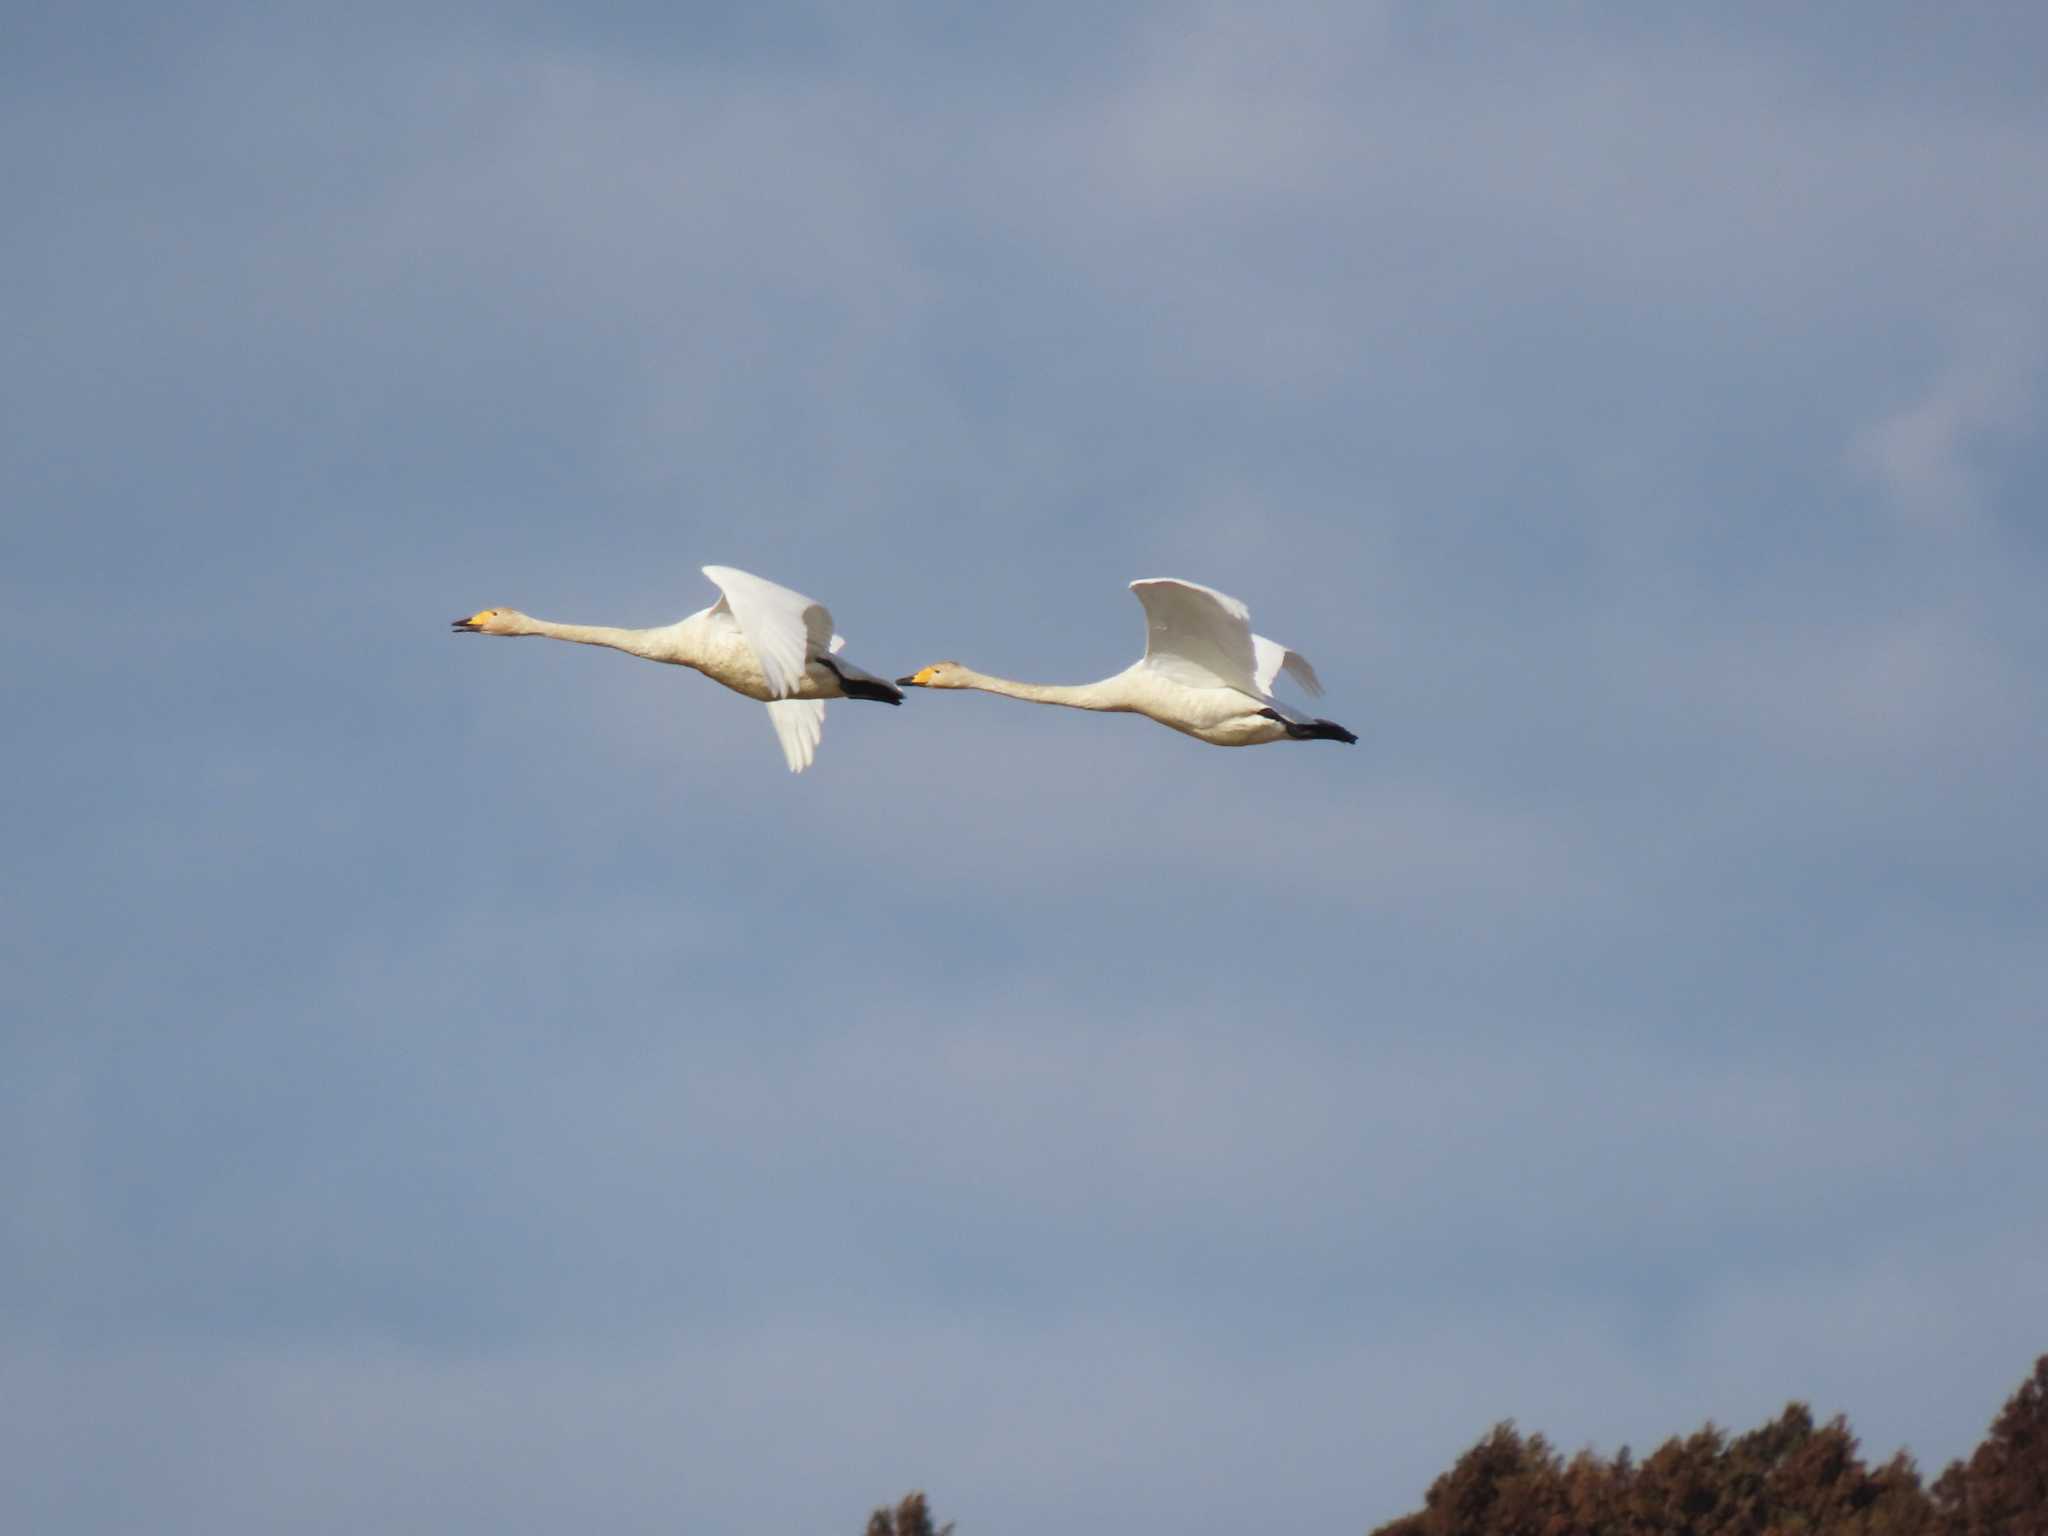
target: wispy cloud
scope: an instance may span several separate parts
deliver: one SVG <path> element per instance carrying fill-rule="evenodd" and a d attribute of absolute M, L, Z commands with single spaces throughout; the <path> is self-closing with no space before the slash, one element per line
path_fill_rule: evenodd
<path fill-rule="evenodd" d="M 1878 489 L 1905 523 L 1924 530 L 1953 531 L 1976 529 L 1985 514 L 1987 498 L 1996 492 L 1983 463 L 1985 451 L 2038 423 L 2037 381 L 2045 355 L 2038 317 L 2020 310 L 1990 314 L 1960 329 L 1933 378 L 1913 400 L 1858 431 L 1849 451 L 1850 466 Z"/>

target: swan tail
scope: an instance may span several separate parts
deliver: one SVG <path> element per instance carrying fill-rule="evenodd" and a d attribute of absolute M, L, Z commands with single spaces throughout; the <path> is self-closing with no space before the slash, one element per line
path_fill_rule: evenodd
<path fill-rule="evenodd" d="M 904 695 L 898 687 L 836 655 L 828 655 L 815 658 L 832 672 L 838 680 L 843 694 L 848 698 L 899 705 L 904 701 Z"/>
<path fill-rule="evenodd" d="M 1335 722 L 1325 719 L 1317 718 L 1306 722 L 1283 720 L 1287 734 L 1291 739 L 1302 740 L 1328 739 L 1356 745 L 1358 737 L 1352 732 Z"/>

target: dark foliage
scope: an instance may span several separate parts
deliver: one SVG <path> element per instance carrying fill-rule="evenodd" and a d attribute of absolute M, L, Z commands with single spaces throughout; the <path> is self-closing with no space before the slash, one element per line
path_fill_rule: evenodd
<path fill-rule="evenodd" d="M 1866 1465 L 1843 1417 L 1817 1427 L 1807 1406 L 1793 1402 L 1772 1422 L 1733 1439 L 1711 1424 L 1685 1439 L 1673 1438 L 1638 1463 L 1626 1447 L 1609 1460 L 1584 1450 L 1566 1460 L 1540 1435 L 1521 1436 L 1510 1422 L 1499 1424 L 1430 1486 L 1422 1510 L 1381 1526 L 1373 1536 L 2048 1536 L 2048 1355 L 2043 1356 L 1991 1426 L 1986 1438 L 1967 1462 L 1954 1461 L 1928 1490 L 1903 1450 L 1876 1468 Z M 923 1492 L 912 1492 L 895 1507 L 875 1510 L 865 1536 L 952 1536 L 954 1525 L 934 1526 Z"/>
<path fill-rule="evenodd" d="M 1932 1487 L 1933 1497 L 1943 1516 L 1944 1536 L 2048 1536 L 2048 1354 L 2038 1359 L 2031 1377 L 2014 1393 L 1969 1462 L 1953 1461 Z"/>
<path fill-rule="evenodd" d="M 1523 1438 L 1510 1423 L 1499 1425 L 1429 1488 L 1423 1510 L 1382 1526 L 1375 1536 L 2048 1536 L 2048 1356 L 2043 1357 L 1968 1464 L 1953 1463 L 1929 1492 L 1904 1451 L 1877 1467 L 1866 1466 L 1843 1418 L 1817 1426 L 1805 1405 L 1792 1403 L 1775 1421 L 1733 1439 L 1711 1425 L 1685 1439 L 1671 1439 L 1638 1464 L 1626 1449 L 1608 1461 L 1584 1451 L 1566 1461 L 1539 1435 Z"/>
<path fill-rule="evenodd" d="M 942 1527 L 934 1527 L 925 1496 L 921 1491 L 908 1494 L 893 1510 L 886 1507 L 875 1509 L 867 1524 L 865 1536 L 952 1536 L 954 1525 L 951 1521 Z"/>

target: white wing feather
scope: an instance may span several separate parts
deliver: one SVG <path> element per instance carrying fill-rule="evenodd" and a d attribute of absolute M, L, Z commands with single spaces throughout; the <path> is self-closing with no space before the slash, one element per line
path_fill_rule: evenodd
<path fill-rule="evenodd" d="M 1236 599 L 1199 584 L 1173 579 L 1146 579 L 1129 584 L 1147 613 L 1147 649 L 1142 663 L 1187 686 L 1231 688 L 1261 699 L 1267 695 L 1258 680 L 1248 609 Z"/>
<path fill-rule="evenodd" d="M 823 699 L 774 701 L 765 706 L 791 772 L 800 773 L 812 762 L 821 739 L 826 703 Z M 836 655 L 845 643 L 842 636 L 834 634 L 830 638 L 828 650 Z"/>
<path fill-rule="evenodd" d="M 1284 669 L 1310 697 L 1320 697 L 1324 690 L 1312 666 L 1305 657 L 1263 636 L 1252 635 L 1256 665 L 1255 678 L 1261 692 L 1269 697 L 1279 673 Z"/>
<path fill-rule="evenodd" d="M 780 700 L 765 705 L 791 773 L 801 773 L 812 761 L 821 738 L 826 705 L 823 700 Z"/>
<path fill-rule="evenodd" d="M 832 650 L 833 626 L 829 611 L 821 604 L 790 589 L 733 568 L 707 565 L 703 573 L 719 587 L 722 597 L 710 612 L 723 610 L 732 616 L 760 665 L 769 691 L 787 697 L 801 685 L 809 658 L 815 651 Z"/>

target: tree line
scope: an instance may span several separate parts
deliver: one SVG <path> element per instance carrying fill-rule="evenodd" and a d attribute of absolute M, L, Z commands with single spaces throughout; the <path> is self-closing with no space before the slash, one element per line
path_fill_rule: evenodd
<path fill-rule="evenodd" d="M 1565 1458 L 1540 1434 L 1523 1436 L 1510 1421 L 1497 1425 L 1430 1485 L 1420 1510 L 1380 1526 L 1371 1536 L 2048 1536 L 2048 1355 L 2042 1355 L 1970 1458 L 1955 1460 L 1929 1485 L 1904 1450 L 1875 1467 L 1866 1463 L 1844 1417 L 1817 1424 L 1805 1403 L 1791 1403 L 1775 1420 L 1745 1434 L 1730 1435 L 1710 1424 L 1688 1437 L 1674 1437 L 1638 1461 L 1626 1447 L 1609 1458 L 1584 1450 Z M 923 1492 L 872 1512 L 864 1536 L 951 1536 L 954 1525 L 935 1526 Z"/>

